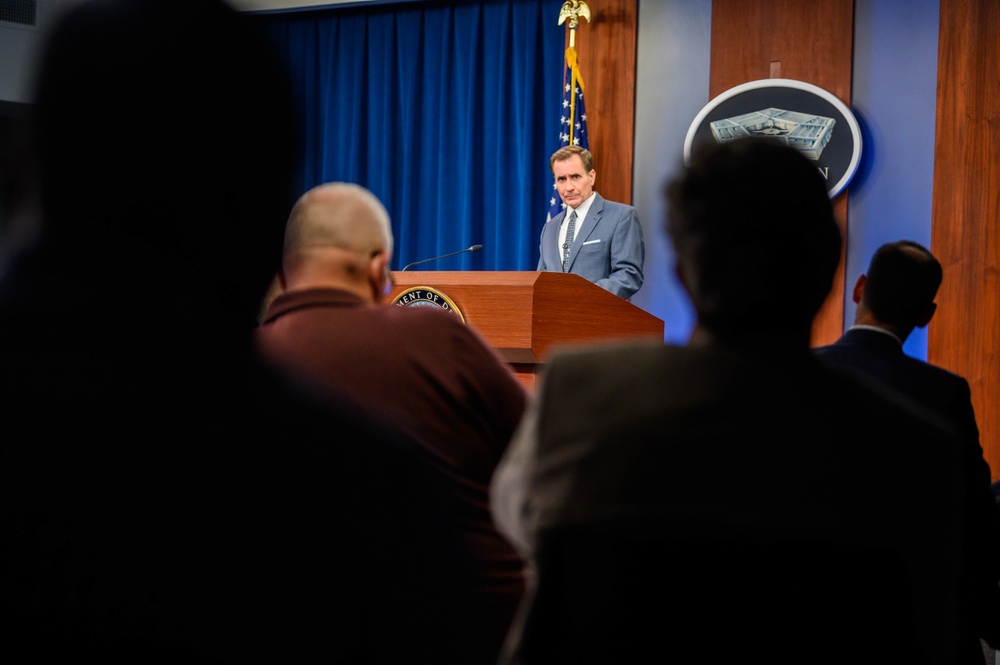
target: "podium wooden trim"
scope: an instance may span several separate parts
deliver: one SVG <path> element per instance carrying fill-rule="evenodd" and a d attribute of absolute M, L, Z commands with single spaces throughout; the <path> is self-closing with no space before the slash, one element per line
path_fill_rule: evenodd
<path fill-rule="evenodd" d="M 447 296 L 463 316 L 510 365 L 522 383 L 531 388 L 550 351 L 562 344 L 632 338 L 664 338 L 664 321 L 575 274 L 528 271 L 398 271 L 393 273 L 394 285 L 385 302 L 391 302 L 403 291 L 422 286 L 432 288 Z"/>

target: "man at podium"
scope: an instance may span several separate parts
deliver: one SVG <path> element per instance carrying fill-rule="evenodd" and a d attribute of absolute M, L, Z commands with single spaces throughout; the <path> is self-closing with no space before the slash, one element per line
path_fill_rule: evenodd
<path fill-rule="evenodd" d="M 644 243 L 642 229 L 635 209 L 631 206 L 606 200 L 593 189 L 596 176 L 591 152 L 578 146 L 572 145 L 558 149 L 550 158 L 550 167 L 554 176 L 555 186 L 564 205 L 564 210 L 545 223 L 541 235 L 538 271 L 569 272 L 579 275 L 623 299 L 629 299 L 643 284 Z"/>

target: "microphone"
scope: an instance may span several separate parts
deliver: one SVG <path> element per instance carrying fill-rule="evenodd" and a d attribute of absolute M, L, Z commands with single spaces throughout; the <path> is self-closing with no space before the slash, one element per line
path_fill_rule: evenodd
<path fill-rule="evenodd" d="M 427 262 L 433 261 L 444 258 L 467 252 L 473 252 L 481 250 L 484 246 L 480 244 L 475 244 L 463 250 L 458 251 L 439 256 L 434 257 L 418 261 L 408 264 L 402 268 L 400 272 L 407 270 L 410 267 Z"/>

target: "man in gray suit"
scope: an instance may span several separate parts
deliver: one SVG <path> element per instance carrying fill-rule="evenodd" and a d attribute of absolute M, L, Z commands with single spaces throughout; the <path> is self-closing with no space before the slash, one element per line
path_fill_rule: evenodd
<path fill-rule="evenodd" d="M 606 200 L 593 189 L 596 176 L 591 152 L 578 146 L 565 146 L 550 157 L 550 167 L 554 176 L 556 188 L 564 205 L 563 211 L 547 222 L 541 232 L 539 271 L 569 272 L 579 275 L 623 299 L 629 299 L 643 284 L 644 243 L 642 230 L 635 208 Z"/>

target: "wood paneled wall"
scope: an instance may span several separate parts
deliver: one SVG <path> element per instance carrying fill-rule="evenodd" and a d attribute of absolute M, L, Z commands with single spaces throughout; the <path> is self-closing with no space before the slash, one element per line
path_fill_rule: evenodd
<path fill-rule="evenodd" d="M 996 480 L 1000 475 L 1000 283 L 1000 88 L 1000 4 L 995 0 L 940 0 L 938 86 L 931 249 L 943 264 L 944 280 L 938 296 L 938 310 L 928 329 L 928 361 L 960 374 L 969 381 L 980 432 L 980 441 Z"/>
<path fill-rule="evenodd" d="M 766 78 L 786 78 L 804 81 L 824 88 L 850 107 L 853 54 L 853 0 L 712 0 L 710 94 L 712 98 L 739 84 Z M 847 235 L 847 190 L 834 201 L 844 240 L 844 249 L 832 290 L 814 325 L 813 343 L 817 345 L 835 341 L 843 333 L 844 263 Z"/>
<path fill-rule="evenodd" d="M 592 15 L 592 21 L 580 20 L 575 42 L 585 89 L 590 150 L 593 154 L 597 173 L 595 189 L 608 200 L 632 204 L 632 177 L 634 142 L 636 59 L 638 0 L 586 0 Z M 553 23 L 558 24 L 557 15 L 552 17 Z"/>

